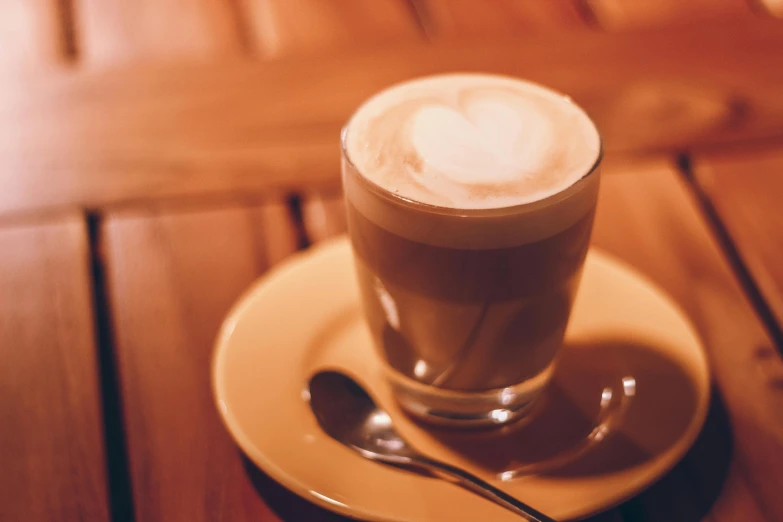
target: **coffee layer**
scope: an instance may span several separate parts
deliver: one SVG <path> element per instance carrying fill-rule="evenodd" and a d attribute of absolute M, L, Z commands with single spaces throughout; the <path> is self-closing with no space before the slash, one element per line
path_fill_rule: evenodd
<path fill-rule="evenodd" d="M 487 390 L 516 385 L 540 375 L 550 366 L 560 346 L 588 247 L 594 212 L 589 211 L 571 226 L 552 236 L 518 246 L 486 250 L 446 248 L 412 241 L 389 232 L 368 219 L 349 202 L 347 212 L 364 308 L 370 330 L 384 360 L 399 374 L 418 382 L 455 390 L 470 391 Z"/>
<path fill-rule="evenodd" d="M 594 208 L 599 187 L 600 177 L 598 172 L 583 178 L 563 191 L 544 200 L 525 205 L 500 209 L 472 210 L 451 209 L 418 205 L 399 199 L 379 190 L 359 174 L 351 164 L 344 163 L 343 168 L 343 182 L 346 198 L 357 211 L 380 228 L 411 241 L 434 246 L 458 249 L 477 250 L 508 248 L 542 240 L 570 228 Z"/>

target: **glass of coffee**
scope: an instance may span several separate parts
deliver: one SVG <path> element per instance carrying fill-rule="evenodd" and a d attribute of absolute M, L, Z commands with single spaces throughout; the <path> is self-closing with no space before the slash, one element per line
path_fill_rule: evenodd
<path fill-rule="evenodd" d="M 397 400 L 409 414 L 430 422 L 458 426 L 505 424 L 525 414 L 553 373 L 588 248 L 599 185 L 600 137 L 590 118 L 566 96 L 538 85 L 514 78 L 481 74 L 455 74 L 421 78 L 391 87 L 363 103 L 342 131 L 342 169 L 349 228 L 366 320 Z"/>

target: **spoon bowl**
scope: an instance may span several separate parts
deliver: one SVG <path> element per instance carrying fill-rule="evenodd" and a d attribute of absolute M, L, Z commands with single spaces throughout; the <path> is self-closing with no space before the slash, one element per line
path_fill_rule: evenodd
<path fill-rule="evenodd" d="M 357 451 L 365 452 L 372 455 L 378 460 L 398 459 L 401 457 L 410 458 L 411 448 L 395 429 L 388 413 L 379 407 L 369 395 L 356 381 L 344 374 L 333 371 L 325 371 L 317 374 L 311 378 L 309 385 L 310 405 L 321 428 L 331 437 Z"/>

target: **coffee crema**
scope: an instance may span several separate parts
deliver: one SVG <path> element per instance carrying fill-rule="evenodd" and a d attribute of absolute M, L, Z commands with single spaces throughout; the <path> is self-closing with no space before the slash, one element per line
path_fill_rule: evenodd
<path fill-rule="evenodd" d="M 507 77 L 479 74 L 454 74 L 421 79 L 394 86 L 376 95 L 361 106 L 349 123 L 345 144 L 347 154 L 354 166 L 370 181 L 398 196 L 426 204 L 454 209 L 484 209 L 509 207 L 541 200 L 563 191 L 586 174 L 599 156 L 600 140 L 594 125 L 584 112 L 564 96 L 535 84 Z"/>

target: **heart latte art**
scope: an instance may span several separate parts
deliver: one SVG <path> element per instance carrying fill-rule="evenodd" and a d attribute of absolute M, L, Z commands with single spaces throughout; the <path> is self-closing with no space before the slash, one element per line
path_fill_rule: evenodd
<path fill-rule="evenodd" d="M 347 129 L 345 143 L 348 158 L 366 178 L 385 189 L 405 198 L 427 204 L 458 209 L 485 209 L 507 207 L 544 199 L 567 188 L 587 174 L 599 155 L 600 144 L 597 132 L 587 116 L 566 98 L 534 84 L 504 77 L 485 75 L 447 75 L 409 82 L 389 89 L 371 99 L 356 112 Z"/>

